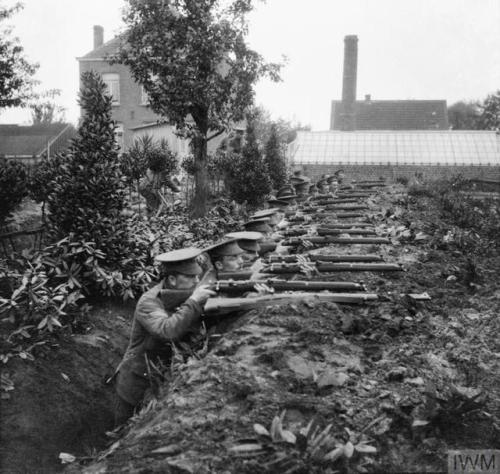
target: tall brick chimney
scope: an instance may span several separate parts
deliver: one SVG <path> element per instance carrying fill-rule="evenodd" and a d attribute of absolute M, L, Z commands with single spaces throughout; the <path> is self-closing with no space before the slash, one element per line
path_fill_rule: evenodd
<path fill-rule="evenodd" d="M 94 50 L 101 46 L 103 44 L 104 40 L 104 30 L 102 26 L 98 25 L 94 25 L 93 28 L 93 48 Z"/>
<path fill-rule="evenodd" d="M 356 101 L 357 71 L 358 39 L 356 35 L 349 35 L 344 38 L 344 49 L 343 84 L 342 93 L 342 124 L 341 129 L 347 131 L 356 129 L 355 110 L 354 106 Z"/>

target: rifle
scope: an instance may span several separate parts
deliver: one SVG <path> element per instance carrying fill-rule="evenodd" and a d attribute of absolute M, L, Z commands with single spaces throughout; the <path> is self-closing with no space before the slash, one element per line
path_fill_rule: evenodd
<path fill-rule="evenodd" d="M 282 244 L 286 246 L 297 246 L 302 244 L 304 240 L 306 240 L 313 244 L 320 245 L 337 244 L 341 245 L 360 244 L 390 244 L 391 242 L 388 238 L 378 237 L 361 237 L 357 238 L 353 237 L 317 237 L 311 236 L 313 237 L 291 237 L 284 240 Z"/>
<path fill-rule="evenodd" d="M 403 269 L 400 264 L 386 263 L 324 263 L 319 261 L 314 264 L 317 271 L 323 273 L 343 272 L 376 271 L 402 271 Z M 301 265 L 290 263 L 271 263 L 270 265 L 265 267 L 262 271 L 268 274 L 278 274 L 299 273 L 303 271 Z"/>
<path fill-rule="evenodd" d="M 357 255 L 331 255 L 309 254 L 303 255 L 312 262 L 383 262 L 383 257 L 371 254 Z M 297 263 L 297 255 L 274 255 L 269 257 L 264 261 L 268 264 L 275 263 Z"/>
<path fill-rule="evenodd" d="M 339 198 L 323 199 L 317 200 L 316 199 L 315 204 L 320 205 L 318 206 L 329 204 L 337 204 L 354 203 L 359 201 L 360 200 L 354 197 L 350 197 L 348 198 Z M 313 207 L 315 206 L 311 206 L 309 207 Z"/>
<path fill-rule="evenodd" d="M 284 293 L 251 297 L 218 297 L 210 298 L 206 301 L 203 312 L 206 316 L 215 315 L 221 315 L 238 311 L 247 311 L 253 309 L 290 303 L 291 302 L 302 302 L 306 300 L 314 299 L 318 301 L 328 301 L 337 303 L 354 304 L 359 304 L 378 299 L 377 294 L 361 292 L 357 293 L 331 292 L 298 292 L 294 293 Z M 169 308 L 175 308 L 184 303 L 192 294 L 193 290 L 164 289 L 160 291 L 159 296 Z"/>
<path fill-rule="evenodd" d="M 248 280 L 243 281 L 223 280 L 217 281 L 210 286 L 211 290 L 227 294 L 236 294 L 241 295 L 248 292 L 254 292 L 255 283 L 264 284 L 277 292 L 298 291 L 304 292 L 333 291 L 343 290 L 344 291 L 365 291 L 365 286 L 359 283 L 338 281 L 292 281 L 270 278 L 271 279 L 254 281 Z"/>
<path fill-rule="evenodd" d="M 343 198 L 355 197 L 360 198 L 367 198 L 372 196 L 372 194 L 371 193 L 361 192 L 346 192 L 342 193 L 338 193 L 336 197 Z"/>
<path fill-rule="evenodd" d="M 337 235 L 341 234 L 364 235 L 376 235 L 375 229 L 357 228 L 352 228 L 338 229 L 326 227 L 320 227 L 316 229 L 316 234 L 320 236 Z M 306 235 L 310 229 L 304 228 L 297 228 L 284 231 L 284 236 L 288 237 Z"/>
<path fill-rule="evenodd" d="M 360 304 L 378 299 L 377 294 L 367 293 L 301 293 L 281 294 L 267 295 L 248 298 L 225 298 L 219 297 L 207 299 L 204 309 L 205 316 L 217 315 L 221 315 L 238 311 L 246 311 L 271 306 L 315 300 L 319 302 L 331 302 L 347 304 Z"/>

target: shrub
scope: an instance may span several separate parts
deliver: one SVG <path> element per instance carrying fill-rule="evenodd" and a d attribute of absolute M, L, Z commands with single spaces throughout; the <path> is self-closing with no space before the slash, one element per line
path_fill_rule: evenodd
<path fill-rule="evenodd" d="M 0 158 L 0 226 L 5 224 L 7 220 L 15 209 L 21 202 L 23 198 L 27 195 L 28 190 L 27 185 L 27 175 L 25 166 L 17 162 Z"/>
<path fill-rule="evenodd" d="M 396 178 L 396 182 L 401 184 L 405 186 L 407 186 L 409 181 L 409 178 L 406 176 L 399 176 Z"/>
<path fill-rule="evenodd" d="M 273 188 L 277 190 L 283 186 L 286 180 L 286 163 L 276 125 L 272 123 L 269 138 L 265 146 L 265 162 L 266 162 Z"/>
<path fill-rule="evenodd" d="M 271 191 L 271 182 L 266 164 L 262 157 L 255 135 L 253 125 L 250 120 L 247 125 L 245 142 L 240 155 L 234 155 L 235 160 L 230 163 L 230 167 L 228 171 L 229 181 L 228 185 L 231 196 L 236 202 L 241 203 L 247 202 L 250 206 L 256 206 L 262 203 L 265 197 Z"/>
<path fill-rule="evenodd" d="M 67 153 L 61 156 L 54 178 L 51 183 L 53 191 L 49 193 L 47 199 L 50 212 L 48 216 L 50 234 L 57 239 L 73 234 L 74 241 L 93 242 L 99 250 L 104 252 L 110 262 L 116 262 L 127 249 L 124 245 L 128 240 L 126 228 L 121 221 L 121 213 L 124 203 L 124 180 L 121 173 L 114 133 L 115 126 L 111 118 L 111 98 L 106 95 L 106 87 L 100 76 L 92 72 L 82 74 L 83 87 L 80 94 L 80 104 L 84 112 L 84 117 L 77 136 Z"/>

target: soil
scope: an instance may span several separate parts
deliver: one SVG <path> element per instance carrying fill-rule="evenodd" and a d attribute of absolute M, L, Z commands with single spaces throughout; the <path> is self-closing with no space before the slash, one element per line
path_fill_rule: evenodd
<path fill-rule="evenodd" d="M 58 457 L 61 452 L 70 453 L 80 457 L 90 456 L 106 446 L 107 439 L 105 432 L 113 428 L 112 398 L 113 388 L 104 381 L 111 375 L 120 360 L 126 346 L 133 308 L 128 305 L 107 303 L 98 305 L 91 311 L 87 320 L 82 322 L 79 333 L 59 333 L 44 344 L 36 347 L 32 352 L 34 360 L 24 360 L 18 357 L 11 358 L 2 368 L 2 375 L 7 377 L 14 383 L 14 390 L 8 392 L 9 399 L 1 399 L 0 426 L 0 472 L 11 474 L 17 473 L 42 474 L 60 471 L 63 467 Z"/>
<path fill-rule="evenodd" d="M 16 389 L 8 402 L 18 407 L 11 411 L 5 455 L 29 438 L 30 448 L 17 448 L 17 462 L 23 453 L 28 470 L 4 472 L 37 472 L 42 460 L 64 451 L 80 457 L 66 472 L 103 473 L 262 473 L 447 472 L 447 450 L 500 448 L 500 342 L 498 338 L 500 299 L 500 258 L 493 248 L 487 255 L 465 254 L 452 224 L 443 219 L 430 197 L 408 198 L 403 186 L 391 186 L 369 200 L 370 218 L 380 232 L 391 237 L 391 245 L 328 246 L 314 251 L 318 253 L 380 253 L 387 262 L 402 262 L 405 272 L 323 274 L 313 278 L 365 282 L 368 291 L 379 293 L 379 301 L 358 306 L 318 302 L 312 297 L 302 302 L 237 315 L 212 328 L 190 357 L 176 357 L 157 400 L 151 400 L 130 422 L 121 437 L 109 441 L 107 449 L 91 459 L 82 447 L 108 429 L 109 393 L 99 382 L 123 350 L 106 351 L 96 358 L 96 348 L 86 343 L 68 346 L 60 345 L 64 359 L 51 353 L 35 361 L 25 379 L 12 368 Z M 64 400 L 53 403 L 54 393 L 63 394 L 68 384 L 59 373 L 69 374 L 73 388 Z M 102 326 L 103 338 L 116 328 Z M 34 410 L 20 431 L 19 421 Z M 41 420 L 41 410 L 45 421 L 32 428 L 34 419 Z M 331 453 L 340 445 L 340 454 L 333 460 Z"/>

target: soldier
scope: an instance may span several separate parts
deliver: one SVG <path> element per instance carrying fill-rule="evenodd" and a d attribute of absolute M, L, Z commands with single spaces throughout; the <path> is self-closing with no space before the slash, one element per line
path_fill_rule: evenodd
<path fill-rule="evenodd" d="M 236 272 L 242 268 L 243 262 L 243 256 L 244 250 L 240 247 L 239 247 L 235 238 L 230 238 L 216 243 L 204 249 L 202 256 L 204 260 L 202 264 L 205 271 L 203 278 L 203 280 L 211 283 L 219 279 L 219 272 Z"/>
<path fill-rule="evenodd" d="M 335 176 L 337 181 L 340 187 L 341 184 L 342 185 L 345 175 L 344 174 L 344 170 L 342 169 L 335 171 L 334 176 Z"/>
<path fill-rule="evenodd" d="M 197 330 L 203 306 L 208 298 L 216 294 L 205 285 L 197 287 L 202 270 L 196 260 L 202 251 L 193 247 L 169 252 L 157 256 L 155 260 L 160 263 L 161 281 L 141 296 L 135 310 L 130 341 L 122 361 L 117 368 L 116 377 L 115 421 L 117 425 L 125 422 L 140 404 L 148 387 L 154 389 L 154 382 L 151 377 L 151 367 L 158 362 L 168 365 L 171 355 L 171 343 L 182 339 L 191 332 Z M 169 293 L 169 289 L 176 290 L 194 290 L 189 298 L 183 301 L 175 301 Z"/>
<path fill-rule="evenodd" d="M 164 204 L 164 198 L 162 192 L 163 185 L 169 188 L 175 193 L 179 193 L 180 190 L 177 184 L 164 172 L 156 172 L 149 168 L 146 171 L 146 175 L 140 180 L 138 188 L 139 193 L 146 199 L 146 204 L 148 216 L 152 216 L 155 214 L 159 214 Z"/>
<path fill-rule="evenodd" d="M 327 183 L 329 190 L 330 193 L 335 194 L 338 190 L 338 182 L 335 176 L 329 176 L 326 181 L 327 181 Z"/>
<path fill-rule="evenodd" d="M 249 267 L 259 258 L 259 254 L 260 248 L 259 243 L 263 238 L 263 234 L 259 232 L 245 231 L 241 231 L 228 234 L 224 237 L 232 239 L 232 238 L 237 239 L 237 245 L 245 252 L 242 254 L 243 262 L 243 267 Z"/>

